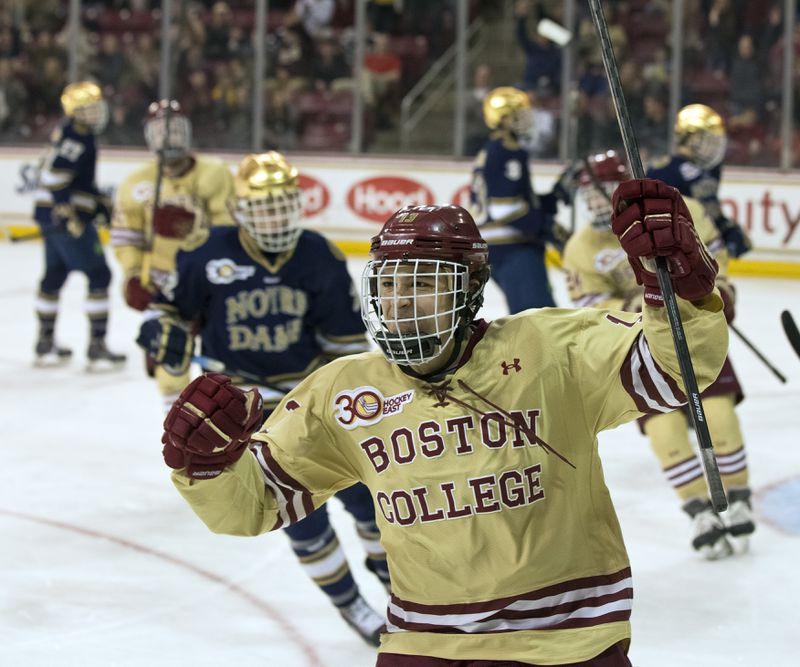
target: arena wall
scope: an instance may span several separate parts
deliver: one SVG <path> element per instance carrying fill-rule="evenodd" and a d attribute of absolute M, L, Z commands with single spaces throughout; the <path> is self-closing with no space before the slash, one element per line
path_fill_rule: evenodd
<path fill-rule="evenodd" d="M 343 156 L 317 157 L 295 155 L 291 158 L 300 170 L 308 225 L 331 236 L 349 255 L 366 255 L 369 239 L 387 216 L 402 205 L 448 202 L 468 206 L 470 162 L 404 158 L 372 158 Z M 723 211 L 745 227 L 753 240 L 754 249 L 745 259 L 732 261 L 730 273 L 800 278 L 800 178 L 797 173 L 728 168 L 720 190 Z M 32 237 L 36 229 L 31 220 L 32 196 L 40 150 L 4 148 L 0 150 L 0 225 L 7 239 Z M 98 182 L 102 190 L 112 192 L 125 176 L 151 157 L 145 152 L 102 150 L 99 161 Z M 534 167 L 534 188 L 542 193 L 548 190 L 562 167 L 557 163 L 537 163 Z M 233 170 L 241 155 L 221 154 Z M 577 208 L 576 225 L 583 224 L 584 213 Z M 562 223 L 569 224 L 570 211 L 561 211 Z"/>

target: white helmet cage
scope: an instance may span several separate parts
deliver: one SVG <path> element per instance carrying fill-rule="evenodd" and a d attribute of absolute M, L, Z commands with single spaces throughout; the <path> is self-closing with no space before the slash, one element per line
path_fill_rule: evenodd
<path fill-rule="evenodd" d="M 578 188 L 578 195 L 583 199 L 590 216 L 590 223 L 594 228 L 605 229 L 609 227 L 611 223 L 613 212 L 613 208 L 611 202 L 611 198 L 619 183 L 617 182 L 599 182 L 582 185 Z"/>
<path fill-rule="evenodd" d="M 105 99 L 101 99 L 97 101 L 75 108 L 73 115 L 75 120 L 91 128 L 94 133 L 98 134 L 102 132 L 107 125 L 109 117 L 108 105 Z"/>
<path fill-rule="evenodd" d="M 265 252 L 278 253 L 292 249 L 296 244 L 302 232 L 302 190 L 298 187 L 289 186 L 277 189 L 258 197 L 235 197 L 232 214 L 236 220 Z"/>
<path fill-rule="evenodd" d="M 725 135 L 717 134 L 710 131 L 700 130 L 690 134 L 684 142 L 691 156 L 693 162 L 704 169 L 711 169 L 721 163 L 724 158 L 727 147 L 727 139 Z"/>
<path fill-rule="evenodd" d="M 469 297 L 469 270 L 466 265 L 451 261 L 424 259 L 387 259 L 369 261 L 362 274 L 361 289 L 361 314 L 369 335 L 375 340 L 389 361 L 405 366 L 423 364 L 438 357 L 454 337 L 459 328 L 470 321 L 482 302 L 482 288 Z"/>
<path fill-rule="evenodd" d="M 168 124 L 166 114 L 148 120 L 145 124 L 144 132 L 147 146 L 151 152 L 156 153 L 163 151 L 164 158 L 168 160 L 180 159 L 189 153 L 191 147 L 192 133 L 191 121 L 184 115 L 180 113 L 168 114 Z M 167 124 L 170 128 L 167 135 Z"/>

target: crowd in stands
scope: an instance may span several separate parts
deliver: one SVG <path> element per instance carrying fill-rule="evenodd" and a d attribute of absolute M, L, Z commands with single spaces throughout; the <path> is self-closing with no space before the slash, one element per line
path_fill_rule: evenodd
<path fill-rule="evenodd" d="M 779 163 L 783 51 L 783 3 L 776 0 L 705 0 L 684 3 L 682 91 L 680 105 L 698 102 L 711 106 L 726 119 L 729 139 L 728 161 L 734 164 L 775 165 Z M 665 0 L 628 0 L 604 3 L 610 34 L 620 69 L 620 79 L 639 143 L 646 157 L 668 152 L 668 130 L 673 121 L 669 116 L 669 87 L 672 75 L 670 48 L 672 3 Z M 586 3 L 577 3 L 575 98 L 578 155 L 622 145 L 605 77 L 598 40 Z M 525 59 L 523 77 L 519 84 L 535 99 L 541 111 L 558 114 L 561 106 L 561 48 L 535 32 L 537 20 L 546 17 L 563 23 L 563 2 L 559 0 L 536 2 L 520 0 L 516 4 L 517 40 Z M 557 133 L 550 134 L 549 141 L 540 142 L 531 150 L 536 157 L 555 157 L 557 153 Z M 800 55 L 800 29 L 795 18 L 795 51 Z M 795 73 L 795 95 L 800 97 L 800 62 Z M 800 107 L 795 103 L 794 128 L 800 121 Z M 800 154 L 800 137 L 794 151 Z"/>
<path fill-rule="evenodd" d="M 369 0 L 367 7 L 369 34 L 361 82 L 353 81 L 355 0 L 269 0 L 264 81 L 265 148 L 345 151 L 349 143 L 354 88 L 357 84 L 364 95 L 366 136 L 396 126 L 400 99 L 455 40 L 455 0 Z M 776 0 L 702 0 L 685 4 L 682 104 L 701 102 L 712 106 L 727 119 L 730 141 L 729 163 L 762 165 L 778 164 L 782 85 L 783 3 Z M 250 0 L 175 0 L 172 41 L 174 94 L 193 120 L 197 147 L 238 150 L 251 148 L 254 3 Z M 536 21 L 545 16 L 563 24 L 563 0 L 518 0 L 513 8 L 521 77 L 519 81 L 494 81 L 488 64 L 477 68 L 467 102 L 468 126 L 467 153 L 476 151 L 484 134 L 480 118 L 480 98 L 491 86 L 515 84 L 530 92 L 537 113 L 537 131 L 530 148 L 533 157 L 556 158 L 562 94 L 574 95 L 578 154 L 620 145 L 596 37 L 586 3 L 577 3 L 575 90 L 561 91 L 561 48 L 535 32 Z M 83 0 L 77 47 L 79 77 L 91 77 L 101 84 L 110 104 L 110 123 L 103 140 L 107 145 L 142 146 L 141 122 L 148 104 L 158 96 L 160 65 L 160 2 L 156 0 Z M 0 144 L 43 142 L 60 115 L 59 93 L 67 82 L 68 3 L 58 0 L 6 0 L 0 9 Z M 604 4 L 625 93 L 641 146 L 651 156 L 668 150 L 671 7 L 669 0 L 621 0 Z M 471 16 L 500 11 L 507 5 L 501 0 L 470 0 Z M 794 47 L 800 56 L 800 27 L 796 27 Z M 795 106 L 794 126 L 800 118 L 800 98 Z M 794 92 L 800 97 L 800 64 Z"/>

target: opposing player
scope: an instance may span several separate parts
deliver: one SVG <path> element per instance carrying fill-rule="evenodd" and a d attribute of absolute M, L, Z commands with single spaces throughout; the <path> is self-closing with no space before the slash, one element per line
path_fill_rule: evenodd
<path fill-rule="evenodd" d="M 455 206 L 406 207 L 392 215 L 371 243 L 371 258 L 362 277 L 361 315 L 379 350 L 334 361 L 313 374 L 287 395 L 260 431 L 254 434 L 259 397 L 237 389 L 225 375 L 205 375 L 188 386 L 165 419 L 164 454 L 180 492 L 213 531 L 243 535 L 262 533 L 312 511 L 338 490 L 363 481 L 373 494 L 393 582 L 386 633 L 382 637 L 378 666 L 523 665 L 627 666 L 632 585 L 627 555 L 598 457 L 597 432 L 685 400 L 666 314 L 659 305 L 657 280 L 646 267 L 655 253 L 667 257 L 700 387 L 712 382 L 724 361 L 727 331 L 721 298 L 715 289 L 716 265 L 695 237 L 690 216 L 676 190 L 656 181 L 642 180 L 625 182 L 616 192 L 614 228 L 646 289 L 643 315 L 598 310 L 533 309 L 492 322 L 476 319 L 489 275 L 488 247 L 467 211 Z"/>
<path fill-rule="evenodd" d="M 677 148 L 676 154 L 664 158 L 653 163 L 647 170 L 647 177 L 661 180 L 677 188 L 683 195 L 700 201 L 719 231 L 727 248 L 729 256 L 739 258 L 752 248 L 752 243 L 740 225 L 723 215 L 718 197 L 718 192 L 727 142 L 724 122 L 718 113 L 704 104 L 692 104 L 682 108 L 677 115 L 674 131 Z"/>
<path fill-rule="evenodd" d="M 102 132 L 107 123 L 108 109 L 99 86 L 87 80 L 67 85 L 60 97 L 65 119 L 52 133 L 40 174 L 33 215 L 44 236 L 45 266 L 35 306 L 39 324 L 39 333 L 35 348 L 35 366 L 62 365 L 70 360 L 73 351 L 55 342 L 55 330 L 59 307 L 59 294 L 70 272 L 79 270 L 88 278 L 88 294 L 85 309 L 89 320 L 90 336 L 87 352 L 88 371 L 120 369 L 126 359 L 125 355 L 111 352 L 106 344 L 109 309 L 108 287 L 111 281 L 111 274 L 99 237 L 96 225 L 108 225 L 111 203 L 98 189 L 95 178 L 97 155 L 96 135 Z"/>
<path fill-rule="evenodd" d="M 493 90 L 485 97 L 483 105 L 484 119 L 491 132 L 488 141 L 476 157 L 471 184 L 472 213 L 489 247 L 489 255 L 493 278 L 505 295 L 510 313 L 516 313 L 528 308 L 555 306 L 545 264 L 545 247 L 548 242 L 561 249 L 567 237 L 567 231 L 554 222 L 557 206 L 556 192 L 540 195 L 534 194 L 528 163 L 528 155 L 523 144 L 532 127 L 531 105 L 526 93 L 511 87 L 501 87 Z"/>
<path fill-rule="evenodd" d="M 314 370 L 336 357 L 362 351 L 368 347 L 353 285 L 342 254 L 320 234 L 302 228 L 302 205 L 297 170 L 278 152 L 247 156 L 241 163 L 235 179 L 234 215 L 239 227 L 219 227 L 212 230 L 206 243 L 192 252 L 178 252 L 176 265 L 177 277 L 172 289 L 155 298 L 138 340 L 166 371 L 180 377 L 187 372 L 194 347 L 192 330 L 198 330 L 203 354 L 230 370 L 235 385 L 257 385 L 265 417 L 272 412 L 283 395 Z M 311 513 L 306 506 L 286 506 L 271 528 L 284 527 L 302 567 L 341 612 L 342 617 L 366 640 L 376 646 L 384 619 L 372 610 L 360 594 L 324 506 Z M 367 551 L 367 566 L 388 588 L 389 578 L 384 549 L 380 546 L 372 498 L 364 485 L 356 484 L 335 494 L 356 521 L 358 533 Z"/>
<path fill-rule="evenodd" d="M 666 478 L 675 490 L 685 511 L 693 520 L 693 547 L 710 559 L 717 559 L 745 549 L 750 535 L 755 527 L 750 501 L 746 452 L 739 422 L 734 407 L 744 396 L 730 361 L 726 360 L 718 379 L 702 393 L 703 404 L 723 483 L 728 495 L 730 509 L 721 516 L 714 512 L 708 499 L 701 463 L 689 440 L 688 418 L 683 409 L 641 418 L 640 423 L 661 465 Z M 614 189 L 629 176 L 624 162 L 617 153 L 611 151 L 588 157 L 577 195 L 583 199 L 591 216 L 591 224 L 584 227 L 568 241 L 564 255 L 564 266 L 568 272 L 568 289 L 573 302 L 578 306 L 638 312 L 642 309 L 642 294 L 633 271 L 611 228 L 612 211 L 611 196 Z M 717 229 L 696 200 L 685 198 L 699 235 L 720 268 L 716 281 L 725 305 L 725 315 L 729 322 L 734 318 L 735 290 L 726 278 L 728 260 L 727 251 Z"/>
<path fill-rule="evenodd" d="M 221 160 L 196 154 L 191 151 L 192 124 L 175 100 L 161 100 L 150 105 L 144 129 L 148 149 L 158 157 L 125 178 L 118 190 L 111 234 L 112 246 L 125 275 L 124 296 L 129 306 L 137 310 L 145 310 L 157 291 L 170 289 L 169 280 L 175 266 L 175 255 L 179 249 L 189 250 L 203 244 L 211 226 L 234 224 L 226 205 L 233 191 L 233 176 Z M 154 373 L 167 410 L 189 379 L 189 373 L 173 377 L 158 367 L 147 368 Z M 159 192 L 159 207 L 153 207 L 157 188 Z M 159 159 L 162 164 L 159 184 Z"/>

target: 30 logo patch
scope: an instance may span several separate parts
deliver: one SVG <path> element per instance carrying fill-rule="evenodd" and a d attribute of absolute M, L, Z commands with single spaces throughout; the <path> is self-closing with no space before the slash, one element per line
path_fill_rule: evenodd
<path fill-rule="evenodd" d="M 334 397 L 333 408 L 336 413 L 335 418 L 340 425 L 347 430 L 351 430 L 359 426 L 375 424 L 381 421 L 385 417 L 401 413 L 407 403 L 410 403 L 413 398 L 414 390 L 409 390 L 392 396 L 384 397 L 380 391 L 370 386 L 363 386 L 354 389 L 342 391 Z"/>

